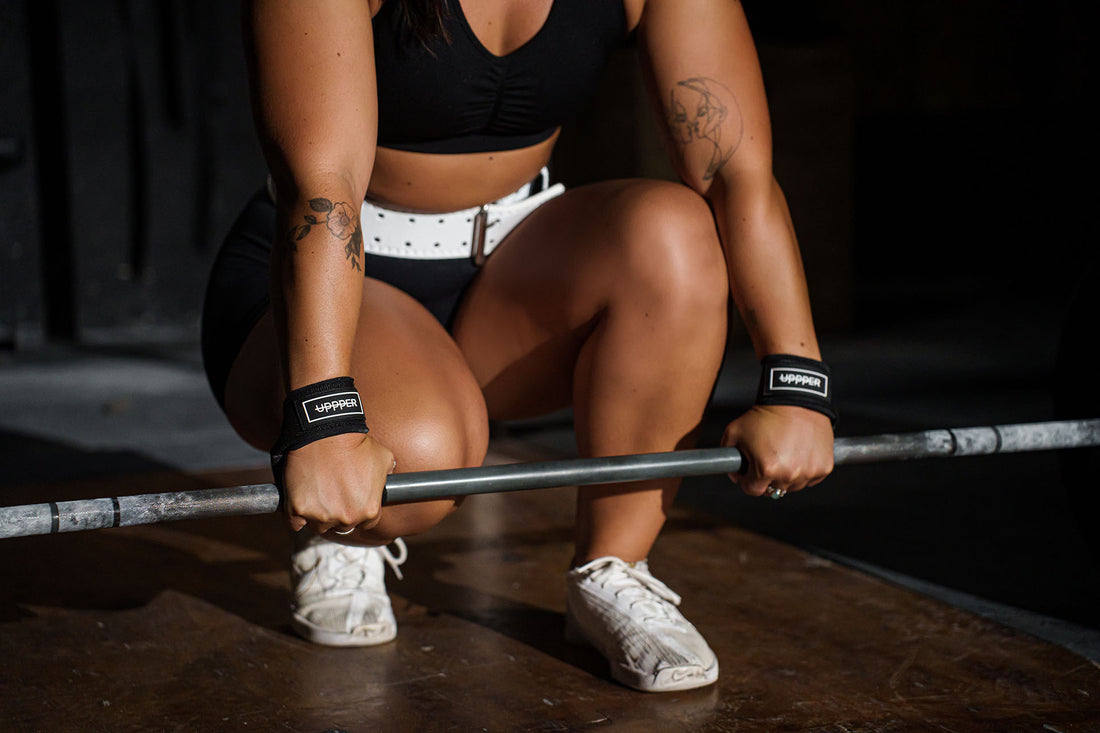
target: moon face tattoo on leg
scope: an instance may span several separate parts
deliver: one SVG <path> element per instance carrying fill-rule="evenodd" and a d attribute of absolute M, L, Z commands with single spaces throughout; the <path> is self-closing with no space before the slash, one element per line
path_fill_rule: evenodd
<path fill-rule="evenodd" d="M 744 131 L 743 120 L 734 94 L 722 84 L 710 78 L 696 77 L 680 81 L 670 92 L 668 124 L 673 139 L 685 147 L 695 141 L 711 146 L 711 157 L 703 177 L 704 181 L 712 179 L 739 147 Z"/>

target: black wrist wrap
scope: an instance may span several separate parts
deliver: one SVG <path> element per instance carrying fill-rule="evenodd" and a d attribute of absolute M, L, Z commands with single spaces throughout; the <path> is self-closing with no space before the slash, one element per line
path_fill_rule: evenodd
<path fill-rule="evenodd" d="M 832 392 L 829 367 L 820 361 L 787 354 L 772 354 L 761 359 L 762 371 L 756 401 L 757 405 L 785 405 L 802 407 L 827 415 L 835 425 L 838 415 L 831 402 Z"/>
<path fill-rule="evenodd" d="M 361 399 L 351 377 L 338 377 L 305 386 L 290 392 L 285 399 L 281 434 L 271 451 L 271 460 L 276 485 L 282 490 L 283 469 L 286 453 L 318 440 L 343 433 L 368 433 Z"/>

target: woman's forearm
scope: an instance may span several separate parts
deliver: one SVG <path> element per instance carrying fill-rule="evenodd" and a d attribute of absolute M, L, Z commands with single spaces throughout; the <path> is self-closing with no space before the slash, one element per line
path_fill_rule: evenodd
<path fill-rule="evenodd" d="M 731 293 L 751 339 L 757 356 L 778 353 L 788 353 L 820 360 L 820 352 L 813 324 L 809 295 L 796 237 L 784 196 L 778 184 L 770 174 L 761 174 L 716 182 L 708 197 L 712 204 L 726 257 Z"/>
<path fill-rule="evenodd" d="M 363 286 L 362 262 L 363 252 L 358 200 L 347 186 L 314 183 L 277 205 L 277 241 L 273 251 L 272 278 L 273 309 L 279 331 L 285 389 L 290 390 L 325 379 L 350 374 L 352 344 L 358 320 Z"/>

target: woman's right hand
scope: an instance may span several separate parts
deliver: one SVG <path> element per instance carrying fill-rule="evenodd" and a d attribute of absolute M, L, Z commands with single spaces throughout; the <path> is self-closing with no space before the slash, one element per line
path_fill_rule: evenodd
<path fill-rule="evenodd" d="M 285 504 L 291 528 L 295 531 L 308 527 L 320 535 L 332 529 L 343 532 L 354 528 L 365 530 L 373 528 L 380 521 L 382 496 L 387 476 L 395 469 L 394 453 L 365 433 L 348 433 L 332 436 L 309 444 L 287 453 L 284 480 Z"/>

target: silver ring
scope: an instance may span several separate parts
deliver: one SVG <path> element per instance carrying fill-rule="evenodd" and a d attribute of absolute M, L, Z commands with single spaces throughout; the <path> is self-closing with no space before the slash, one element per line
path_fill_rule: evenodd
<path fill-rule="evenodd" d="M 345 531 L 333 530 L 334 533 L 338 535 L 345 536 L 350 534 L 354 532 L 358 527 L 352 527 Z"/>
<path fill-rule="evenodd" d="M 770 498 L 776 500 L 783 498 L 787 493 L 786 489 L 771 487 L 773 486 L 769 485 L 766 491 L 766 495 Z"/>

